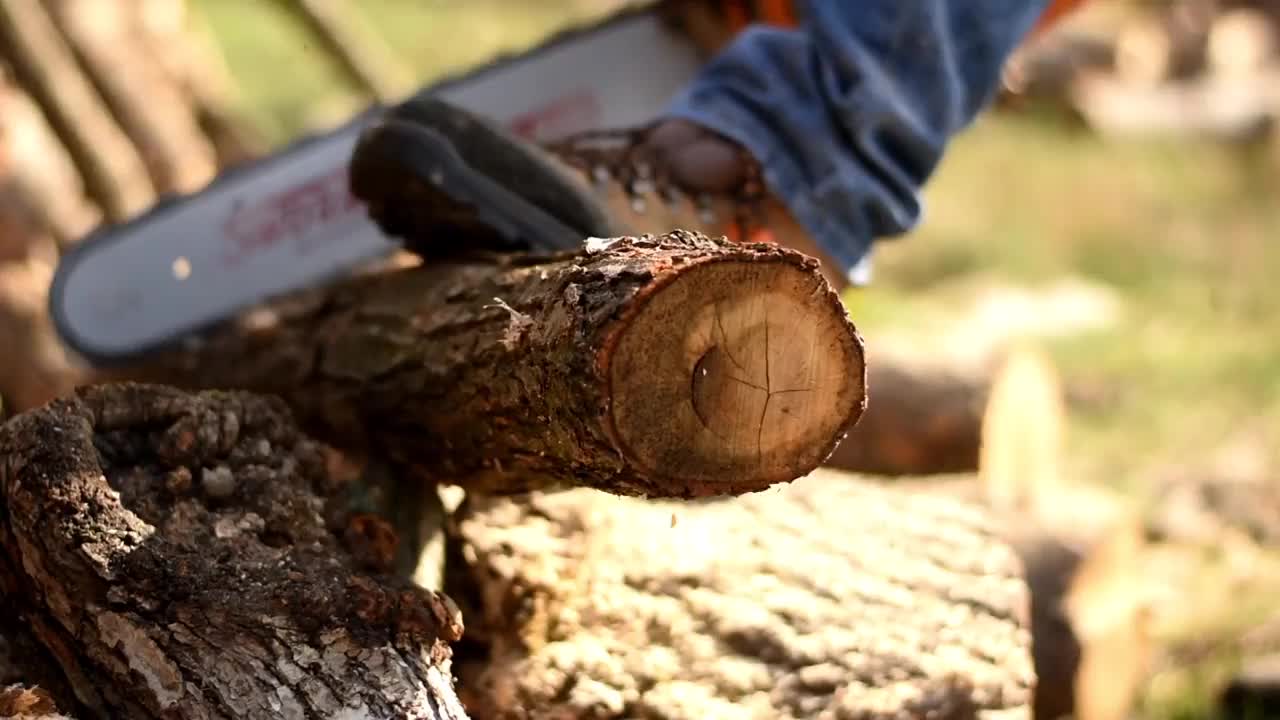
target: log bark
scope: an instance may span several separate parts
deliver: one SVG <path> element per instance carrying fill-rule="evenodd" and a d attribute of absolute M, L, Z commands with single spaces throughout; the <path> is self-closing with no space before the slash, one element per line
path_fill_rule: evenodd
<path fill-rule="evenodd" d="M 280 308 L 270 322 L 225 328 L 192 350 L 157 358 L 147 366 L 110 370 L 103 377 L 130 377 L 198 387 L 240 388 L 280 394 L 328 441 L 347 446 L 360 445 L 428 477 L 484 493 L 510 493 L 564 485 L 583 485 L 621 494 L 684 497 L 750 492 L 802 476 L 818 466 L 857 419 L 866 402 L 862 342 L 815 260 L 770 244 L 744 245 L 679 231 L 667 235 L 593 242 L 581 253 L 536 261 L 526 258 L 425 265 L 347 280 Z"/>
<path fill-rule="evenodd" d="M 165 387 L 120 385 L 88 389 L 0 425 L 0 595 L 57 660 L 87 717 L 174 718 L 388 717 L 463 719 L 451 686 L 449 643 L 461 637 L 461 626 L 449 599 L 387 576 L 390 540 L 377 520 L 343 511 L 341 486 L 330 481 L 318 445 L 300 435 L 280 401 L 238 393 L 187 394 Z"/>
<path fill-rule="evenodd" d="M 383 103 L 392 102 L 409 88 L 408 73 L 400 65 L 387 45 L 375 34 L 365 26 L 357 11 L 343 0 L 280 0 L 283 6 L 303 23 L 337 63 L 348 80 L 372 98 Z"/>
<path fill-rule="evenodd" d="M 868 367 L 868 405 L 860 420 L 824 465 L 854 473 L 885 476 L 914 476 L 977 472 L 982 435 L 983 412 L 990 388 L 990 378 L 898 363 L 888 363 L 882 358 Z"/>
<path fill-rule="evenodd" d="M 77 166 L 89 194 L 102 209 L 109 220 L 119 221 L 143 209 L 154 200 L 155 193 L 138 152 L 115 122 L 77 66 L 74 56 L 59 33 L 44 4 L 19 0 L 0 0 L 0 50 L 19 83 L 34 98 Z"/>
<path fill-rule="evenodd" d="M 211 145 L 204 136 L 184 95 L 159 63 L 152 60 L 141 37 L 140 21 L 134 3 L 104 3 L 97 0 L 52 0 L 48 5 L 54 20 L 76 57 L 85 76 L 103 99 L 118 124 L 136 147 L 158 193 L 189 193 L 207 184 L 216 171 L 216 159 Z"/>
<path fill-rule="evenodd" d="M 1028 598 L 1017 558 L 979 510 L 951 499 L 909 494 L 821 471 L 773 492 L 694 504 L 622 498 L 580 490 L 515 499 L 470 497 L 456 515 L 452 596 L 461 601 L 470 645 L 459 649 L 459 692 L 478 718 L 817 718 L 1029 718 L 1033 679 L 1027 618 Z"/>

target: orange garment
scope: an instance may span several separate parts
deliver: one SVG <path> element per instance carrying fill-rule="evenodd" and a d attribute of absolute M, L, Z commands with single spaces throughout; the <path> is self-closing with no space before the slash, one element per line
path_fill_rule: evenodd
<path fill-rule="evenodd" d="M 725 15 L 731 32 L 737 32 L 752 22 L 758 22 L 785 27 L 794 27 L 799 23 L 793 0 L 725 0 L 723 5 Z M 1088 0 L 1052 0 L 1033 31 L 1034 35 L 1045 31 L 1075 9 L 1084 4 Z"/>

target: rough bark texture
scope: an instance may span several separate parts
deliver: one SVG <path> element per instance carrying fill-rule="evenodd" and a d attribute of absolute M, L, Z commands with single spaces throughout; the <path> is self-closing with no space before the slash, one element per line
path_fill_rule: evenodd
<path fill-rule="evenodd" d="M 817 467 L 861 413 L 866 397 L 861 341 L 814 260 L 770 244 L 744 245 L 678 231 L 662 237 L 622 238 L 562 258 L 422 266 L 356 278 L 279 307 L 271 320 L 222 329 L 192 351 L 179 351 L 147 365 L 105 374 L 191 386 L 238 388 L 281 394 L 327 440 L 347 447 L 363 444 L 407 468 L 484 493 L 511 493 L 551 486 L 584 485 L 621 494 L 686 497 L 754 491 L 801 476 Z"/>
<path fill-rule="evenodd" d="M 212 146 L 204 136 L 183 94 L 161 64 L 152 59 L 142 33 L 135 3 L 104 3 L 97 0 L 53 0 L 48 6 L 87 78 L 105 101 L 115 119 L 136 147 L 157 191 L 161 193 L 188 193 L 205 185 L 216 171 L 216 160 Z"/>
<path fill-rule="evenodd" d="M 298 434 L 281 402 L 238 393 L 187 394 L 164 387 L 123 385 L 89 389 L 0 425 L 0 590 L 6 603 L 58 661 L 86 717 L 177 718 L 383 717 L 464 718 L 451 688 L 449 643 L 461 636 L 461 625 L 448 599 L 385 576 L 391 557 L 385 526 L 363 515 L 346 515 L 339 500 L 343 488 L 330 481 L 318 446 Z"/>
<path fill-rule="evenodd" d="M 459 512 L 451 578 L 468 577 L 472 585 L 453 594 L 464 602 L 472 660 L 458 664 L 462 695 L 477 718 L 927 718 L 1029 718 L 1033 676 L 1029 644 L 1027 594 L 1016 556 L 979 512 L 955 500 L 900 493 L 822 471 L 772 492 L 694 504 L 641 501 L 578 490 L 513 499 L 469 499 Z"/>
<path fill-rule="evenodd" d="M 23 720 L 68 720 L 67 716 L 59 713 L 54 699 L 41 688 L 31 688 L 16 684 L 8 686 L 0 686 L 0 718 L 19 718 Z"/>
<path fill-rule="evenodd" d="M 73 54 L 60 34 L 44 3 L 15 0 L 0 0 L 0 48 L 16 79 L 38 104 L 76 164 L 88 191 L 110 220 L 121 220 L 142 209 L 154 200 L 155 194 L 140 157 L 78 68 Z"/>
<path fill-rule="evenodd" d="M 856 425 L 828 460 L 827 465 L 851 472 L 889 476 L 920 475 L 972 472 L 977 470 L 981 443 L 983 410 L 988 396 L 990 379 L 884 362 L 884 358 L 868 367 L 868 407 Z"/>

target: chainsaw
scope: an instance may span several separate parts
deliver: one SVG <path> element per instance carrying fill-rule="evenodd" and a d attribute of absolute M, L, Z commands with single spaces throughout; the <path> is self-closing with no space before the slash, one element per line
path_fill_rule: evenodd
<path fill-rule="evenodd" d="M 402 245 L 386 235 L 351 192 L 348 173 L 353 148 L 363 132 L 389 109 L 376 104 L 337 128 L 300 139 L 265 157 L 223 172 L 204 188 L 188 195 L 166 197 L 140 216 L 92 232 L 61 259 L 50 290 L 50 314 L 64 344 L 96 366 L 123 363 L 199 334 L 266 300 L 347 274 L 396 252 Z M 803 21 L 803 0 L 660 0 L 630 5 L 590 25 L 564 30 L 532 49 L 436 82 L 418 92 L 492 121 L 518 137 L 537 142 L 552 141 L 586 131 L 642 125 L 657 118 L 677 92 L 693 78 L 707 58 L 752 23 L 791 27 Z M 1082 0 L 1057 0 L 1053 6 L 1074 5 Z"/>
<path fill-rule="evenodd" d="M 271 297 L 308 287 L 392 254 L 400 245 L 383 233 L 348 189 L 348 166 L 358 135 L 387 109 L 376 104 L 336 128 L 302 138 L 265 157 L 228 170 L 193 194 L 167 197 L 140 215 L 89 234 L 61 259 L 50 290 L 50 314 L 64 343 L 91 363 L 103 365 L 125 362 L 205 330 Z M 799 20 L 789 0 L 662 0 L 627 7 L 590 25 L 561 31 L 532 49 L 441 80 L 419 91 L 484 117 L 531 141 L 551 141 L 584 131 L 641 124 L 653 120 L 710 55 L 750 22 L 793 24 Z"/>

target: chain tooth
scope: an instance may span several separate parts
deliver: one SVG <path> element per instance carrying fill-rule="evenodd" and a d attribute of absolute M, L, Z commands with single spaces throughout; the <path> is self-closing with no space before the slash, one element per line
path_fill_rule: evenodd
<path fill-rule="evenodd" d="M 637 214 L 643 214 L 646 209 L 646 203 L 643 197 L 633 197 L 631 200 L 631 210 Z"/>

